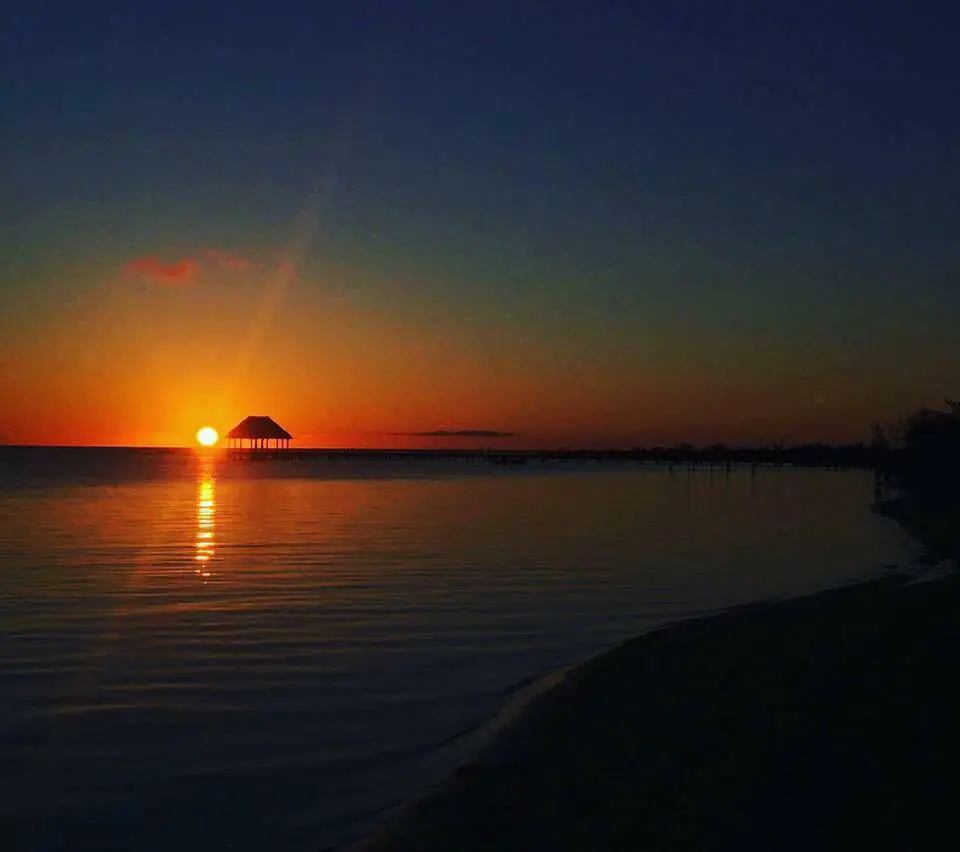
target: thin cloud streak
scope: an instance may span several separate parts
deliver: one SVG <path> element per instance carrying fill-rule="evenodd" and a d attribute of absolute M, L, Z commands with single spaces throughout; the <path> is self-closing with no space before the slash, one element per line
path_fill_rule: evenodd
<path fill-rule="evenodd" d="M 194 259 L 186 258 L 170 263 L 164 263 L 155 256 L 147 256 L 130 261 L 124 268 L 125 272 L 157 283 L 169 285 L 183 285 L 191 283 L 198 278 L 201 272 L 200 266 Z"/>
<path fill-rule="evenodd" d="M 260 268 L 261 264 L 248 258 L 233 253 L 218 249 L 206 249 L 203 254 L 206 260 L 212 264 L 219 267 L 235 271 L 243 271 L 254 270 Z"/>

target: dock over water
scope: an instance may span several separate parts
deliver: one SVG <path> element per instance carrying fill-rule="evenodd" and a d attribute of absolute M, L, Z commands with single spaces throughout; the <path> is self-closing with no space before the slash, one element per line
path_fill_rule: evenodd
<path fill-rule="evenodd" d="M 544 450 L 456 449 L 432 449 L 288 448 L 270 449 L 233 446 L 226 450 L 230 458 L 249 461 L 264 460 L 305 461 L 309 460 L 394 461 L 451 461 L 484 463 L 502 466 L 517 466 L 534 463 L 557 463 L 584 462 L 641 465 L 651 465 L 691 470 L 705 470 L 786 466 L 842 470 L 851 469 L 886 471 L 895 465 L 897 456 L 894 451 L 879 452 L 869 447 L 823 447 L 818 445 L 810 447 L 746 449 L 711 448 L 707 449 L 568 449 Z"/>

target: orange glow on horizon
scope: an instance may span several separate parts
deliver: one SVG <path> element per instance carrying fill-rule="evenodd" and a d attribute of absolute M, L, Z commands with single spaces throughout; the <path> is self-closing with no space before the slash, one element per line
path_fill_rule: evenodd
<path fill-rule="evenodd" d="M 156 287 L 122 276 L 94 288 L 70 310 L 51 308 L 42 328 L 27 325 L 9 352 L 18 369 L 0 372 L 0 444 L 184 447 L 215 454 L 223 444 L 201 440 L 197 425 L 218 424 L 226 430 L 252 412 L 269 415 L 294 436 L 298 448 L 598 448 L 670 445 L 675 442 L 749 444 L 855 441 L 868 436 L 872 421 L 897 418 L 915 396 L 937 397 L 913 389 L 891 366 L 889 388 L 861 383 L 855 393 L 844 392 L 846 378 L 820 372 L 815 364 L 793 363 L 791 353 L 773 348 L 761 358 L 747 344 L 720 367 L 704 366 L 686 337 L 652 344 L 654 357 L 587 336 L 583 352 L 549 336 L 535 345 L 517 338 L 496 346 L 485 346 L 482 322 L 467 335 L 458 325 L 395 316 L 390 306 L 319 297 L 291 276 L 268 322 L 258 309 L 265 290 L 275 286 L 266 271 L 251 268 L 249 280 L 225 274 L 242 263 L 232 259 L 208 263 L 192 286 L 167 286 L 162 274 L 178 261 L 175 254 L 155 268 Z M 321 319 L 324 330 L 322 352 L 314 342 Z M 484 437 L 482 430 L 500 430 L 512 437 Z M 949 376 L 928 378 L 946 388 Z"/>

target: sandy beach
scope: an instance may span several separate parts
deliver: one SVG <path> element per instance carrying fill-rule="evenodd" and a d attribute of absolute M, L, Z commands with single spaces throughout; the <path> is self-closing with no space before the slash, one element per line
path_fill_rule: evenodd
<path fill-rule="evenodd" d="M 894 576 L 784 602 L 752 605 L 646 634 L 584 664 L 538 698 L 481 756 L 359 846 L 365 852 L 401 850 L 620 850 L 836 848 L 853 844 L 886 849 L 938 848 L 953 824 L 954 782 L 960 762 L 960 695 L 953 684 L 960 647 L 960 580 L 952 575 L 923 584 Z"/>

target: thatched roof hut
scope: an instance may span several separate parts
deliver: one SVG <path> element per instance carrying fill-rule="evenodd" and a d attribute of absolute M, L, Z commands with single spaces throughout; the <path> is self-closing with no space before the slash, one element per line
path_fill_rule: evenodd
<path fill-rule="evenodd" d="M 288 448 L 293 436 L 268 416 L 249 416 L 227 433 L 229 447 L 241 449 L 245 447 L 244 441 L 249 441 L 249 448 L 255 450 Z M 275 442 L 272 448 L 270 442 Z"/>

